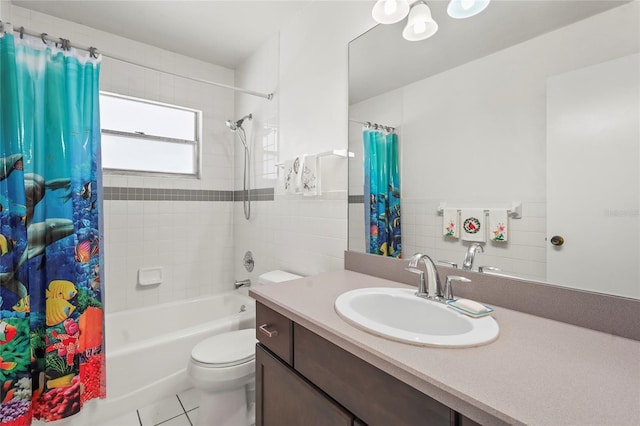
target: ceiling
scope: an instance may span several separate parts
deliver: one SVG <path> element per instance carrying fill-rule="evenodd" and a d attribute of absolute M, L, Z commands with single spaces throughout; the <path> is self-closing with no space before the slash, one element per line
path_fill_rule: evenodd
<path fill-rule="evenodd" d="M 459 20 L 450 18 L 445 10 L 449 1 L 427 0 L 432 16 L 439 26 L 438 32 L 432 37 L 423 41 L 411 42 L 403 39 L 402 34 L 407 19 L 393 25 L 379 25 L 350 43 L 349 50 L 349 99 L 352 104 L 401 87 L 517 44 L 628 2 L 628 0 L 493 0 L 486 10 L 472 18 Z"/>
<path fill-rule="evenodd" d="M 266 0 L 235 0 L 231 1 L 213 0 L 82 0 L 11 0 L 12 4 L 70 21 L 215 64 L 234 69 L 268 39 L 276 35 L 283 26 L 313 0 L 270 1 Z M 33 31 L 47 31 L 46 28 L 27 28 Z"/>

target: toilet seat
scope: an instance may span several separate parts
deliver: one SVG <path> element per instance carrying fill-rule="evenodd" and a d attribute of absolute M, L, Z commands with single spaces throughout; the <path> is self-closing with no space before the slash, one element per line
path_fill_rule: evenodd
<path fill-rule="evenodd" d="M 206 339 L 197 344 L 192 350 L 191 355 L 192 362 L 202 367 L 215 368 L 222 368 L 235 366 L 252 361 L 255 357 L 255 347 L 257 340 L 255 337 L 255 329 L 244 329 L 224 333 L 213 336 Z"/>

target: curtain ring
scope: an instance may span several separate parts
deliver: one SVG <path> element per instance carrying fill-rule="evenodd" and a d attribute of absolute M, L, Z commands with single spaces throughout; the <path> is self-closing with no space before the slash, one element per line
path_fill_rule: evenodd
<path fill-rule="evenodd" d="M 46 33 L 41 33 L 41 39 L 44 44 L 47 45 L 47 42 L 45 38 L 48 34 Z"/>
<path fill-rule="evenodd" d="M 20 39 L 23 39 L 24 35 L 24 28 L 22 25 L 19 30 L 20 35 Z"/>
<path fill-rule="evenodd" d="M 69 51 L 70 49 L 70 41 L 69 39 L 59 38 L 60 42 L 60 48 L 64 51 Z M 56 47 L 58 47 L 58 43 L 56 43 Z"/>
<path fill-rule="evenodd" d="M 98 49 L 94 47 L 89 47 L 89 51 L 91 59 L 92 58 L 97 59 L 96 50 Z"/>

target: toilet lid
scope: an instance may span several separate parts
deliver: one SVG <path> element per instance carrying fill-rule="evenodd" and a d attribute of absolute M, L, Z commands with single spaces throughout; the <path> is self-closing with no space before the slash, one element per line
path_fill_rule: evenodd
<path fill-rule="evenodd" d="M 191 355 L 192 359 L 198 363 L 207 364 L 217 367 L 223 367 L 241 364 L 252 360 L 255 356 L 255 346 L 257 342 L 255 335 L 255 329 L 244 329 L 224 333 L 213 336 L 206 339 L 197 344 L 193 349 Z"/>

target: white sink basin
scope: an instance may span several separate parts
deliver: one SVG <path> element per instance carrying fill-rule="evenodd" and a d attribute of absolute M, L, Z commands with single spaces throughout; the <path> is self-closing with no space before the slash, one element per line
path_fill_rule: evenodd
<path fill-rule="evenodd" d="M 499 327 L 496 321 L 491 317 L 472 318 L 457 312 L 444 304 L 417 297 L 415 289 L 393 288 L 363 288 L 344 293 L 336 299 L 335 308 L 338 314 L 349 323 L 366 331 L 394 340 L 417 345 L 444 347 L 471 347 L 490 343 L 498 337 Z"/>

